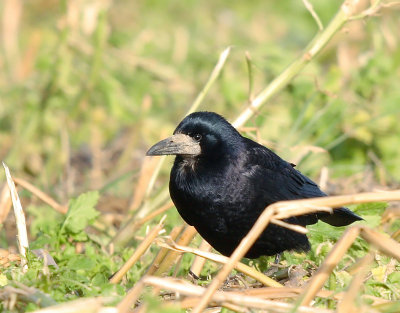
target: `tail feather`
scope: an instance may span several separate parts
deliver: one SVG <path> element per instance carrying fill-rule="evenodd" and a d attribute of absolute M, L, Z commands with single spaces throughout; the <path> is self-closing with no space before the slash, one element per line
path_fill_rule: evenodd
<path fill-rule="evenodd" d="M 333 226 L 345 226 L 357 221 L 363 220 L 363 218 L 362 218 L 353 212 L 348 209 L 344 207 L 339 208 L 335 209 L 334 210 L 332 214 L 324 212 L 325 213 L 319 212 L 318 214 L 318 218 L 324 222 L 325 222 Z"/>

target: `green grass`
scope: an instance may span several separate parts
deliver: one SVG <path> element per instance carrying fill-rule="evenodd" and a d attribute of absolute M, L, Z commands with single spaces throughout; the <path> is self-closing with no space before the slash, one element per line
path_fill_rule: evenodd
<path fill-rule="evenodd" d="M 78 196 L 89 190 L 99 190 L 100 199 L 129 199 L 135 190 L 139 172 L 147 147 L 172 132 L 206 82 L 221 52 L 230 45 L 232 50 L 220 76 L 210 89 L 199 109 L 215 111 L 233 121 L 246 106 L 249 96 L 249 76 L 245 53 L 251 56 L 253 95 L 262 90 L 294 60 L 318 31 L 317 25 L 300 0 L 272 2 L 264 1 L 138 1 L 134 2 L 114 1 L 108 8 L 95 1 L 77 6 L 77 20 L 72 19 L 73 2 L 41 0 L 22 4 L 19 32 L 9 34 L 16 44 L 2 39 L 0 53 L 0 159 L 7 163 L 13 176 L 24 178 L 62 203 L 74 201 L 67 216 L 62 216 L 24 190 L 20 192 L 28 219 L 31 249 L 46 248 L 60 266 L 44 273 L 43 262 L 29 254 L 29 270 L 24 275 L 17 265 L 4 269 L 0 275 L 1 285 L 19 282 L 38 289 L 57 303 L 81 297 L 113 295 L 117 303 L 143 274 L 159 249 L 154 245 L 130 271 L 122 285 L 110 285 L 108 279 L 129 257 L 141 240 L 131 240 L 128 245 L 109 255 L 104 248 L 112 236 L 130 216 L 125 205 L 119 213 L 113 200 L 95 211 L 96 193 Z M 400 45 L 397 10 L 385 9 L 380 16 L 348 24 L 292 82 L 262 108 L 245 126 L 257 128 L 262 139 L 285 159 L 296 162 L 301 171 L 317 179 L 322 167 L 328 167 L 331 192 L 343 194 L 380 187 L 396 187 L 400 181 L 400 89 L 398 85 L 400 70 Z M 371 277 L 364 284 L 364 293 L 388 300 L 400 300 L 399 263 L 392 264 L 390 258 L 379 254 L 374 263 Z M 313 249 L 308 255 L 284 253 L 284 264 L 303 264 L 306 259 L 319 266 L 343 231 L 320 223 L 309 228 Z M 368 245 L 359 238 L 335 271 L 326 288 L 343 292 L 352 278 L 345 269 L 367 252 Z M 384 207 L 376 204 L 354 207 L 355 211 L 364 216 L 368 225 L 377 227 Z M 339 8 L 339 3 L 332 1 L 311 1 L 325 26 Z M 9 249 L 16 246 L 11 217 L 0 228 L 0 246 Z M 150 199 L 151 203 L 165 188 L 172 160 L 167 158 Z M 183 222 L 174 209 L 167 212 L 166 231 Z M 12 312 L 31 311 L 40 307 L 28 301 L 18 301 Z M 185 277 L 194 257 L 186 254 L 177 275 Z M 219 267 L 208 262 L 201 276 L 214 275 Z M 147 225 L 152 227 L 159 221 L 160 216 L 141 227 L 135 235 L 144 237 Z M 150 310 L 157 311 L 160 304 L 149 295 Z M 261 270 L 271 258 L 254 262 Z M 2 17 L 8 12 L 5 4 L 0 4 Z M 322 300 L 317 305 L 331 307 L 332 303 Z M 381 312 L 392 312 L 393 308 L 382 306 Z M 5 175 L 0 170 L 0 182 L 5 182 Z M 393 231 L 399 226 L 396 222 L 387 232 Z M 253 139 L 255 131 L 244 133 Z M 77 243 L 84 248 L 77 254 Z M 323 149 L 307 149 L 308 145 Z"/>

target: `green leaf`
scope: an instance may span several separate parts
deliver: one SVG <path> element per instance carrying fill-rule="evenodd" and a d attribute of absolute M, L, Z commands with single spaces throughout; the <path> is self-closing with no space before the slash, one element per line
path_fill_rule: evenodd
<path fill-rule="evenodd" d="M 71 259 L 68 263 L 68 267 L 72 270 L 79 270 L 79 269 L 83 270 L 87 270 L 87 271 L 91 270 L 96 266 L 96 262 L 92 259 L 89 258 L 85 256 L 78 256 L 75 258 Z"/>
<path fill-rule="evenodd" d="M 67 213 L 63 224 L 60 230 L 65 230 L 70 233 L 75 234 L 79 233 L 87 226 L 92 223 L 96 219 L 99 214 L 94 207 L 98 201 L 99 195 L 97 191 L 91 191 L 93 192 L 88 192 L 81 195 L 76 199 L 72 199 L 69 204 L 69 208 Z"/>
<path fill-rule="evenodd" d="M 356 213 L 360 215 L 378 215 L 380 216 L 388 206 L 389 205 L 385 202 L 375 202 L 371 203 L 365 203 L 357 205 L 353 210 Z"/>
<path fill-rule="evenodd" d="M 388 281 L 393 284 L 398 284 L 399 287 L 400 285 L 400 272 L 397 271 L 392 273 L 388 276 Z"/>
<path fill-rule="evenodd" d="M 99 287 L 103 285 L 108 283 L 108 280 L 103 273 L 97 273 L 92 279 L 92 284 L 95 286 L 99 286 Z"/>
<path fill-rule="evenodd" d="M 33 237 L 41 237 L 38 235 L 42 233 L 49 234 L 54 233 L 58 231 L 60 224 L 64 217 L 60 213 L 56 211 L 52 208 L 48 206 L 38 206 L 30 205 L 27 209 L 29 215 L 33 216 L 32 221 L 30 228 L 30 231 Z"/>

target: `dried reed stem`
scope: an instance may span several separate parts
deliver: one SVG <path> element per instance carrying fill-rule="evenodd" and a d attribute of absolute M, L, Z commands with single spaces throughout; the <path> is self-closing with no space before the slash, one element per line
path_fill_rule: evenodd
<path fill-rule="evenodd" d="M 132 212 L 138 209 L 140 205 L 145 197 L 147 188 L 151 179 L 152 174 L 155 170 L 159 161 L 159 160 L 155 158 L 150 157 L 148 158 L 144 158 L 140 172 L 140 174 L 131 203 L 129 207 L 129 211 Z"/>
<path fill-rule="evenodd" d="M 53 208 L 57 211 L 63 214 L 66 214 L 68 210 L 68 206 L 62 205 L 57 202 L 52 198 L 42 191 L 25 180 L 20 178 L 14 178 L 14 182 L 18 185 L 19 185 L 29 191 L 36 196 L 41 200 Z"/>
<path fill-rule="evenodd" d="M 165 257 L 160 264 L 159 267 L 155 273 L 155 275 L 161 275 L 165 273 L 174 264 L 181 253 L 173 251 L 169 251 Z M 197 233 L 197 232 L 194 227 L 190 226 L 186 226 L 184 230 L 182 232 L 177 242 L 181 245 L 185 245 L 189 244 Z"/>
<path fill-rule="evenodd" d="M 307 234 L 308 232 L 308 231 L 305 227 L 298 225 L 291 224 L 277 219 L 271 219 L 271 221 L 270 222 L 279 226 L 284 227 L 291 230 L 304 234 Z"/>
<path fill-rule="evenodd" d="M 91 298 L 83 298 L 56 305 L 35 311 L 35 313 L 86 313 L 90 312 L 103 313 L 119 313 L 116 308 L 111 307 L 107 307 L 103 306 L 105 301 L 106 303 L 108 298 L 100 297 L 93 297 Z"/>
<path fill-rule="evenodd" d="M 163 227 L 163 223 L 165 219 L 165 217 L 164 217 L 157 226 L 153 228 L 153 229 L 146 237 L 142 242 L 137 248 L 133 254 L 128 260 L 113 276 L 110 280 L 111 283 L 115 284 L 119 282 L 122 278 L 144 253 L 145 252 L 162 229 Z"/>
<path fill-rule="evenodd" d="M 8 215 L 12 205 L 12 201 L 8 186 L 4 185 L 0 192 L 0 224 L 2 224 L 6 219 Z"/>
<path fill-rule="evenodd" d="M 146 216 L 141 219 L 137 221 L 133 224 L 132 229 L 136 230 L 137 229 L 147 222 L 159 215 L 163 213 L 173 207 L 175 205 L 170 201 L 168 201 L 168 202 L 158 209 L 152 212 Z"/>
<path fill-rule="evenodd" d="M 271 312 L 287 312 L 293 308 L 293 304 L 263 299 L 257 297 L 245 295 L 238 292 L 230 292 L 216 291 L 210 300 L 220 303 L 226 302 L 241 306 L 244 306 L 257 309 L 265 309 Z M 181 280 L 166 278 L 162 278 L 151 276 L 145 276 L 142 280 L 145 284 L 159 287 L 163 289 L 174 291 L 182 295 L 201 297 L 204 293 L 205 289 L 202 287 L 193 285 Z M 332 311 L 319 308 L 305 307 L 303 306 L 298 308 L 296 312 L 303 313 L 332 313 Z"/>
<path fill-rule="evenodd" d="M 334 246 L 316 273 L 308 284 L 305 288 L 303 293 L 299 298 L 299 305 L 309 305 L 312 299 L 316 296 L 317 292 L 321 289 L 328 278 L 330 274 L 356 239 L 360 232 L 360 228 L 356 226 L 347 229 L 339 240 Z"/>
<path fill-rule="evenodd" d="M 219 59 L 216 65 L 210 75 L 204 87 L 200 92 L 196 98 L 186 114 L 187 115 L 197 110 L 199 106 L 204 99 L 205 96 L 208 92 L 212 85 L 218 77 L 221 72 L 230 53 L 231 47 L 228 47 L 220 54 Z"/>
<path fill-rule="evenodd" d="M 196 256 L 191 266 L 190 271 L 195 275 L 198 277 L 199 277 L 206 261 L 206 258 L 201 257 L 197 255 Z M 211 250 L 211 246 L 207 241 L 203 239 L 199 247 L 199 250 L 203 252 L 210 252 Z"/>
<path fill-rule="evenodd" d="M 382 252 L 400 261 L 400 244 L 393 239 L 383 234 L 371 229 L 366 227 L 362 227 L 360 234 L 365 240 L 373 245 Z"/>
<path fill-rule="evenodd" d="M 167 248 L 161 248 L 159 252 L 157 254 L 146 274 L 147 275 L 152 275 L 159 269 L 160 265 L 161 261 L 162 262 L 169 251 L 169 249 Z M 179 225 L 181 226 L 177 226 L 172 229 L 169 235 L 169 238 L 174 241 L 181 232 L 183 228 L 183 225 Z"/>
<path fill-rule="evenodd" d="M 364 256 L 360 262 L 359 267 L 360 265 L 360 270 L 356 272 L 348 289 L 344 294 L 342 301 L 339 302 L 337 308 L 337 313 L 355 313 L 360 309 L 355 306 L 355 300 L 358 293 L 366 275 L 367 271 L 367 267 L 374 259 L 374 252 L 370 252 L 365 256 Z"/>
<path fill-rule="evenodd" d="M 137 282 L 132 289 L 130 289 L 126 296 L 125 296 L 121 302 L 117 305 L 118 313 L 125 313 L 130 312 L 130 310 L 131 306 L 135 303 L 140 296 L 144 286 L 143 279 L 143 278 Z"/>
<path fill-rule="evenodd" d="M 29 245 L 26 226 L 25 215 L 23 211 L 22 207 L 15 185 L 10 173 L 9 169 L 3 161 L 3 166 L 5 170 L 6 177 L 12 200 L 14 211 L 16 221 L 16 225 L 18 234 L 17 238 L 19 250 L 20 254 L 24 257 L 21 260 L 21 264 L 25 270 L 27 270 L 27 266 L 25 258 L 26 256 L 26 251 L 29 247 Z"/>
<path fill-rule="evenodd" d="M 164 242 L 159 244 L 173 250 L 181 253 L 186 252 L 192 253 L 196 255 L 205 259 L 208 259 L 215 262 L 223 264 L 227 264 L 230 259 L 222 255 L 216 254 L 209 252 L 193 248 L 180 245 L 172 241 L 168 242 L 169 243 Z M 276 287 L 283 287 L 281 284 L 272 279 L 260 272 L 255 269 L 240 262 L 238 262 L 234 268 L 239 271 L 253 278 L 267 286 Z"/>

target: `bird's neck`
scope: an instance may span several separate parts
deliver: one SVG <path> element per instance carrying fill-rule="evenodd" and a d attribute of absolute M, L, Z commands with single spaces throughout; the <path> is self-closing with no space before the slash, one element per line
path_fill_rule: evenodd
<path fill-rule="evenodd" d="M 186 156 L 178 155 L 175 160 L 174 164 L 175 170 L 179 171 L 181 175 L 193 175 L 198 176 L 203 174 L 206 175 L 212 175 L 224 170 L 224 168 L 233 162 L 235 158 L 231 155 L 225 154 L 226 155 L 205 157 L 199 156 Z"/>

